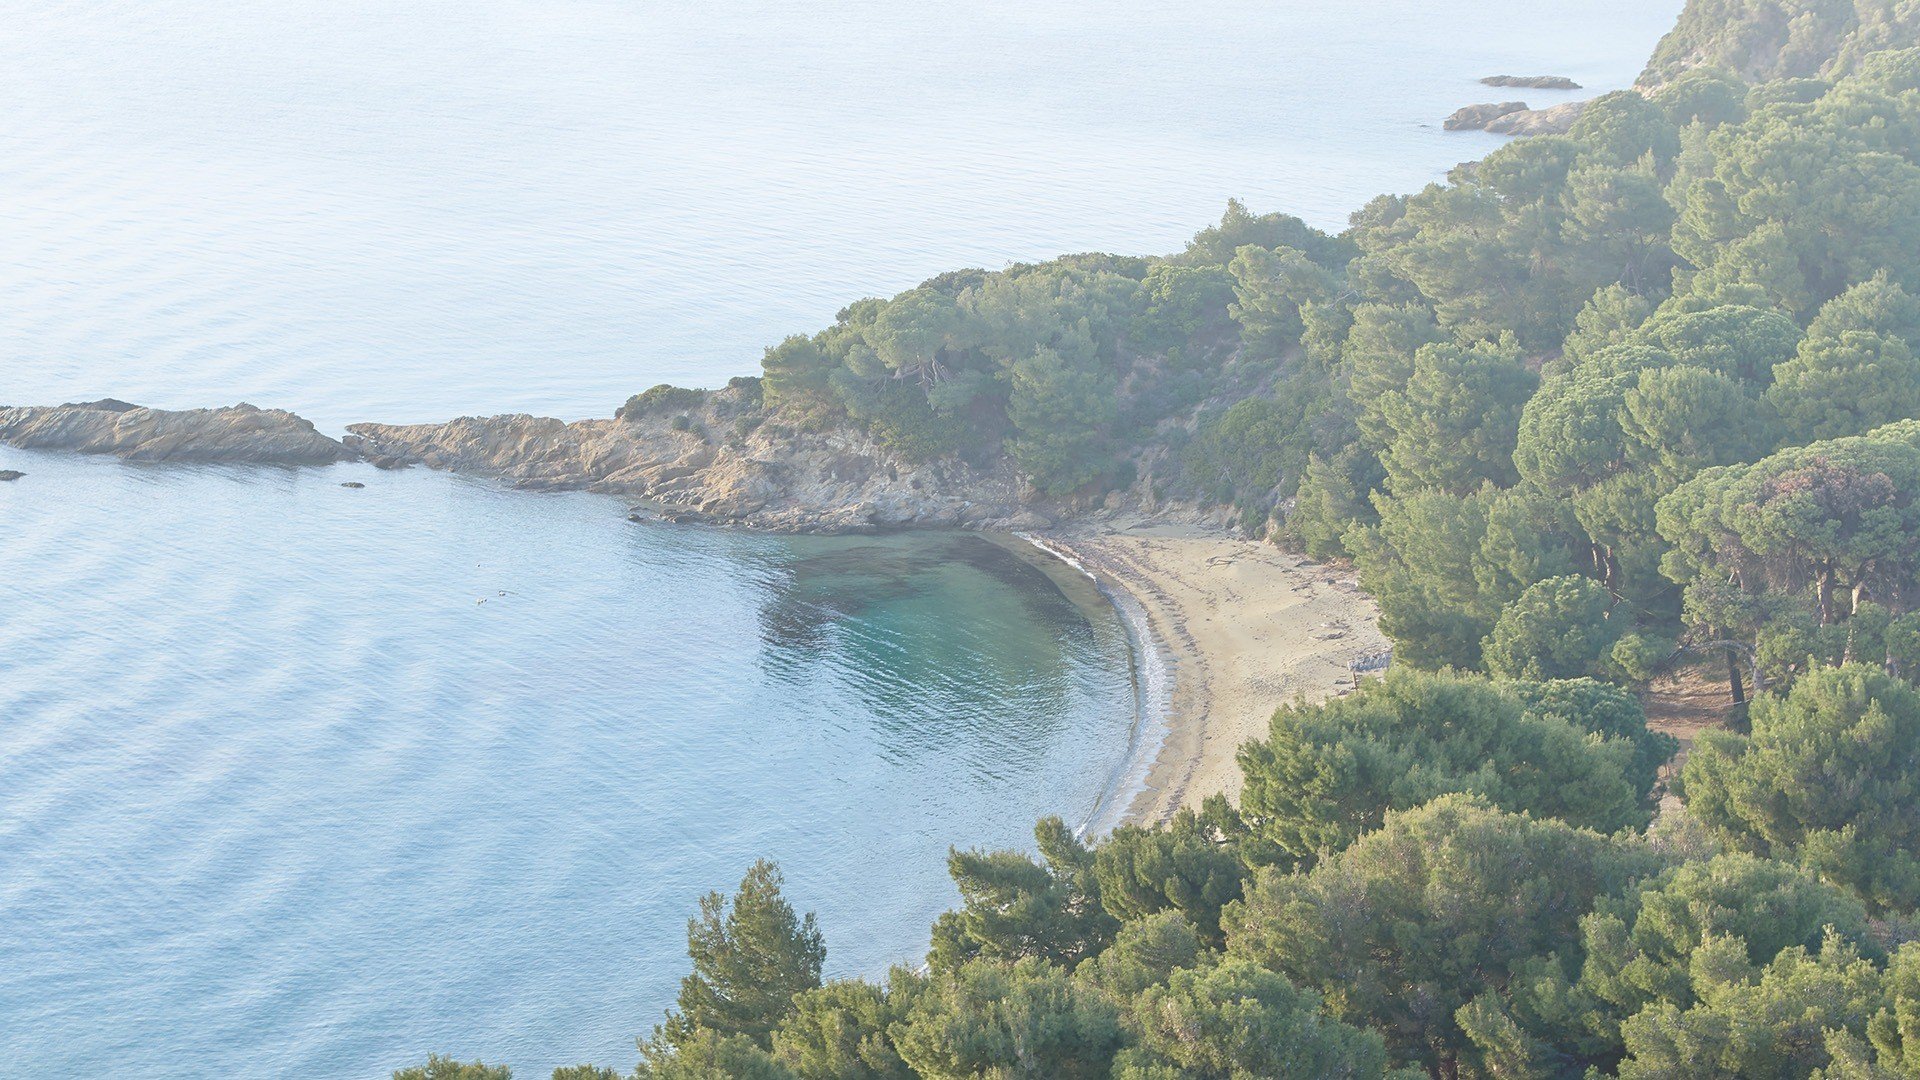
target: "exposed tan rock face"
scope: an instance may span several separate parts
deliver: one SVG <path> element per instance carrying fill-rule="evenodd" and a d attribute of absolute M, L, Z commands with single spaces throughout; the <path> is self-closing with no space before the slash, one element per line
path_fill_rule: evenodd
<path fill-rule="evenodd" d="M 1562 90 L 1576 90 L 1582 88 L 1580 84 L 1569 78 L 1562 76 L 1524 76 L 1499 75 L 1482 78 L 1480 82 L 1485 85 L 1497 87 L 1508 87 Z"/>
<path fill-rule="evenodd" d="M 1587 105 L 1586 101 L 1575 101 L 1538 110 L 1526 109 L 1501 115 L 1486 124 L 1484 130 L 1496 134 L 1523 136 L 1568 133 Z"/>
<path fill-rule="evenodd" d="M 0 408 L 0 441 L 17 447 L 111 454 L 132 460 L 218 462 L 284 465 L 322 465 L 356 456 L 341 443 L 319 433 L 309 421 L 284 410 L 262 409 L 243 403 L 221 408 L 172 411 L 139 407 L 111 399 L 57 406 Z"/>
<path fill-rule="evenodd" d="M 1514 113 L 1528 111 L 1525 102 L 1511 101 L 1502 103 L 1488 103 L 1465 106 L 1452 114 L 1443 122 L 1444 129 L 1450 131 L 1486 129 L 1490 123 L 1501 117 Z"/>
<path fill-rule="evenodd" d="M 522 414 L 463 418 L 439 424 L 409 425 L 351 424 L 347 445 L 378 463 L 407 463 L 501 478 L 523 488 L 595 490 L 643 500 L 635 515 L 803 532 L 858 532 L 905 527 L 1043 528 L 1053 523 L 1053 515 L 1023 499 L 1023 487 L 1007 463 L 981 470 L 953 460 L 911 465 L 896 459 L 854 432 L 797 433 L 770 422 L 748 427 L 759 415 L 730 391 L 715 391 L 683 420 L 663 415 L 565 422 Z"/>

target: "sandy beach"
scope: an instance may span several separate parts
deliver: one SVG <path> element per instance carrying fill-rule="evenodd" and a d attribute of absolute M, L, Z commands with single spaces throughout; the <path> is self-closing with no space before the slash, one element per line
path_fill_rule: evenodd
<path fill-rule="evenodd" d="M 1319 700 L 1343 691 L 1351 661 L 1383 652 L 1389 644 L 1377 627 L 1374 605 L 1347 572 L 1317 564 L 1268 544 L 1239 539 L 1224 530 L 1186 525 L 1140 524 L 1097 531 L 1050 534 L 1040 539 L 1074 558 L 1108 588 L 1132 595 L 1145 610 L 1157 646 L 1168 659 L 1173 679 L 1164 741 L 1125 817 L 1138 824 L 1160 822 L 1218 792 L 1236 799 L 1242 782 L 1234 754 L 1245 741 L 1265 736 L 1274 708 L 1293 699 Z"/>

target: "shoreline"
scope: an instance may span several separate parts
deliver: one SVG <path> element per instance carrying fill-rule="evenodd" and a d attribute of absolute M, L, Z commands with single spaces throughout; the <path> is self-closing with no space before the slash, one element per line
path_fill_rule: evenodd
<path fill-rule="evenodd" d="M 1107 613 L 1115 619 L 1126 642 L 1133 706 L 1125 752 L 1109 773 L 1099 795 L 1075 834 L 1085 837 L 1102 838 L 1121 825 L 1133 823 L 1132 804 L 1147 787 L 1149 773 L 1165 745 L 1169 729 L 1174 658 L 1153 629 L 1149 611 L 1132 592 L 1087 566 L 1074 551 L 1057 538 L 1036 533 L 1006 533 L 1018 546 L 1021 554 L 1082 578 L 1095 591 Z"/>
<path fill-rule="evenodd" d="M 1137 708 L 1127 754 L 1087 826 L 1102 832 L 1120 824 L 1157 825 L 1219 793 L 1237 802 L 1241 784 L 1236 751 L 1247 741 L 1265 736 L 1273 710 L 1293 700 L 1317 701 L 1346 692 L 1352 686 L 1348 663 L 1384 651 L 1389 644 L 1378 628 L 1375 606 L 1348 575 L 1265 543 L 1241 539 L 1222 529 L 1141 520 L 1019 537 L 1093 579 L 1126 626 L 1133 652 Z M 1155 682 L 1154 667 L 1164 663 L 1164 677 Z"/>

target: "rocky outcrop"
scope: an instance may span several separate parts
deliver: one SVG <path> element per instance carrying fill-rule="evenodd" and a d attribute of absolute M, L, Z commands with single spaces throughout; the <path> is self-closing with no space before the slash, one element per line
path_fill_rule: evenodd
<path fill-rule="evenodd" d="M 1449 131 L 1472 130 L 1484 130 L 1494 120 L 1513 113 L 1528 111 L 1525 102 L 1513 101 L 1501 103 L 1489 103 L 1466 106 L 1453 113 L 1443 123 L 1444 129 Z"/>
<path fill-rule="evenodd" d="M 1499 75 L 1481 78 L 1480 82 L 1484 85 L 1495 87 L 1508 87 L 1557 90 L 1577 90 L 1582 88 L 1580 84 L 1569 78 L 1558 76 L 1522 76 Z"/>
<path fill-rule="evenodd" d="M 1488 103 L 1464 107 L 1447 118 L 1444 124 L 1445 130 L 1482 130 L 1495 134 L 1519 136 L 1547 134 L 1565 134 L 1579 118 L 1587 103 L 1581 101 L 1565 103 L 1540 110 L 1529 109 L 1523 102 Z"/>
<path fill-rule="evenodd" d="M 1005 462 L 981 469 L 952 459 L 914 465 L 897 460 L 857 431 L 797 432 L 770 421 L 740 391 L 722 390 L 705 395 L 700 405 L 686 412 L 567 422 L 524 414 L 462 418 L 437 425 L 351 424 L 346 444 L 370 458 L 496 477 L 523 488 L 592 490 L 633 498 L 635 517 L 737 525 L 793 532 L 848 533 L 907 527 L 1046 528 L 1060 511 L 1040 503 Z"/>
<path fill-rule="evenodd" d="M 1519 136 L 1568 133 L 1588 105 L 1584 100 L 1562 104 L 1539 110 L 1526 109 L 1501 115 L 1487 124 L 1483 130 L 1496 134 Z"/>
<path fill-rule="evenodd" d="M 318 432 L 311 422 L 284 410 L 261 409 L 244 403 L 222 408 L 172 411 L 139 407 L 113 398 L 49 407 L 0 407 L 0 442 L 24 448 L 112 454 L 129 460 L 219 462 L 283 465 L 323 465 L 355 456 L 345 445 Z"/>

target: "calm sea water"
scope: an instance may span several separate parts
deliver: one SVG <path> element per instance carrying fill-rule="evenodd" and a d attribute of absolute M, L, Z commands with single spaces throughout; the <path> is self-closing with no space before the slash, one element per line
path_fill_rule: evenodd
<path fill-rule="evenodd" d="M 829 541 L 630 525 L 607 498 L 529 495 L 417 471 L 181 469 L 8 452 L 27 479 L 0 487 L 8 579 L 0 624 L 0 1074 L 45 1077 L 95 1073 L 109 1063 L 144 1076 L 372 1076 L 436 1049 L 510 1059 L 532 1071 L 583 1057 L 627 1064 L 684 970 L 684 923 L 701 891 L 731 884 L 757 856 L 782 860 L 796 903 L 821 912 L 835 972 L 873 973 L 924 948 L 926 927 L 950 899 L 942 857 L 950 844 L 1018 843 L 1034 818 L 1054 812 L 1085 820 L 1124 754 L 1132 713 L 1125 641 L 1115 624 L 1089 619 L 1038 570 L 974 535 Z"/>
<path fill-rule="evenodd" d="M 835 974 L 872 974 L 921 951 L 930 918 L 953 900 L 941 861 L 949 844 L 1018 845 L 1042 813 L 1086 821 L 1123 767 L 1135 709 L 1121 630 L 1026 563 L 978 538 L 790 539 L 627 524 L 611 499 L 523 494 L 439 474 L 137 466 L 0 449 L 0 465 L 30 474 L 0 488 L 0 1075 L 372 1077 L 433 1051 L 511 1060 L 529 1077 L 583 1058 L 622 1066 L 673 994 L 692 903 L 763 855 L 782 860 L 795 901 L 822 914 Z M 509 410 L 596 416 L 655 381 L 709 384 L 752 370 L 761 345 L 824 324 L 847 299 L 895 291 L 937 271 L 1090 249 L 1168 252 L 1234 195 L 1332 227 L 1375 191 L 1413 189 L 1495 142 L 1438 129 L 1485 73 L 1561 73 L 1601 90 L 1628 83 L 1681 0 L 1457 3 L 863 3 L 262 3 L 30 1 L 11 5 L 0 64 L 0 402 L 52 402 L 106 394 L 168 407 L 249 400 L 297 409 L 325 427 Z"/>

